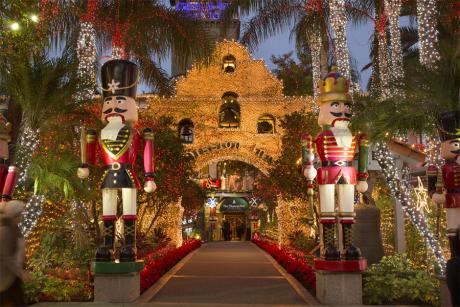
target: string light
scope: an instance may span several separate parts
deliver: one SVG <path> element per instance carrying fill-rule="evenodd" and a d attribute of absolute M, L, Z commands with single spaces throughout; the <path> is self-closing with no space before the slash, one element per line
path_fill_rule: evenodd
<path fill-rule="evenodd" d="M 437 17 L 437 13 L 436 0 L 417 0 L 417 16 L 419 40 L 419 55 L 421 64 L 430 67 L 434 68 L 436 63 L 440 58 L 440 55 L 438 51 L 438 40 Z"/>
<path fill-rule="evenodd" d="M 390 43 L 391 65 L 391 74 L 393 80 L 402 80 L 404 77 L 403 64 L 403 60 L 401 42 L 401 38 L 400 25 L 399 18 L 401 10 L 401 0 L 385 0 L 384 5 L 387 12 L 389 21 L 390 37 Z"/>
<path fill-rule="evenodd" d="M 20 26 L 18 22 L 14 22 L 10 24 L 10 29 L 13 31 L 18 31 L 20 28 Z"/>
<path fill-rule="evenodd" d="M 313 87 L 314 99 L 316 100 L 318 98 L 319 94 L 319 90 L 318 83 L 320 79 L 321 81 L 321 66 L 320 68 L 321 60 L 321 53 L 322 43 L 320 33 L 315 33 L 310 39 L 310 46 L 312 62 L 312 67 Z M 319 107 L 316 107 L 317 111 L 319 111 Z"/>
<path fill-rule="evenodd" d="M 24 236 L 27 237 L 31 231 L 37 223 L 42 212 L 43 204 L 45 201 L 45 197 L 42 195 L 33 195 L 26 204 L 22 223 L 21 223 L 20 227 Z"/>
<path fill-rule="evenodd" d="M 339 71 L 343 76 L 349 80 L 351 80 L 350 69 L 349 53 L 347 43 L 346 28 L 347 22 L 347 18 L 345 8 L 345 0 L 330 0 L 329 3 L 331 23 L 332 28 L 335 34 L 335 50 L 337 65 Z"/>
<path fill-rule="evenodd" d="M 385 32 L 381 33 L 377 31 L 378 39 L 378 62 L 379 68 L 380 90 L 380 95 L 383 100 L 387 99 L 391 96 L 391 92 L 389 88 L 389 73 L 387 51 L 386 36 Z"/>
<path fill-rule="evenodd" d="M 439 170 L 444 163 L 444 159 L 441 156 L 440 150 L 441 144 L 439 137 L 435 136 L 432 136 L 427 138 L 426 145 L 426 156 L 425 160 L 427 165 L 435 165 Z"/>
<path fill-rule="evenodd" d="M 15 162 L 14 164 L 21 170 L 18 180 L 18 184 L 17 184 L 20 189 L 23 189 L 27 178 L 27 172 L 34 152 L 39 142 L 39 129 L 35 130 L 26 125 L 19 139 Z"/>
<path fill-rule="evenodd" d="M 77 101 L 86 100 L 92 99 L 94 95 L 94 90 L 96 83 L 96 33 L 93 24 L 90 22 L 83 22 L 81 25 L 78 39 L 77 44 L 77 53 L 79 62 L 78 65 L 78 75 L 85 83 L 85 89 L 77 95 Z"/>
<path fill-rule="evenodd" d="M 428 246 L 435 256 L 441 274 L 444 274 L 446 262 L 439 243 L 428 228 L 428 224 L 424 216 L 420 214 L 412 203 L 411 192 L 411 186 L 409 178 L 409 168 L 405 167 L 401 170 L 396 168 L 394 159 L 387 145 L 382 143 L 377 143 L 375 147 L 375 156 L 381 168 L 384 175 L 392 196 L 399 202 L 403 211 L 422 236 L 423 236 Z"/>

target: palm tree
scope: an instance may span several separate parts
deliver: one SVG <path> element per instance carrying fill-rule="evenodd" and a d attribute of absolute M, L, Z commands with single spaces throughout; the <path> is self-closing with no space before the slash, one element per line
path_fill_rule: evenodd
<path fill-rule="evenodd" d="M 294 23 L 291 33 L 291 37 L 295 35 L 297 50 L 303 49 L 307 45 L 311 51 L 313 79 L 314 80 L 313 89 L 316 97 L 317 93 L 317 88 L 316 84 L 321 77 L 321 73 L 327 73 L 327 68 L 328 54 L 327 50 L 330 43 L 330 32 L 328 28 L 329 22 L 329 8 L 326 0 L 317 0 L 313 1 L 299 0 L 237 0 L 232 3 L 224 14 L 224 18 L 229 19 L 237 13 L 238 9 L 242 15 L 246 15 L 256 11 L 256 15 L 247 23 L 240 41 L 251 49 L 255 48 L 264 40 L 285 30 L 290 27 L 292 22 Z"/>
<path fill-rule="evenodd" d="M 58 40 L 76 40 L 76 34 L 83 29 L 90 32 L 94 30 L 100 51 L 112 48 L 114 57 L 128 57 L 140 65 L 142 76 L 142 81 L 164 93 L 172 93 L 172 85 L 166 72 L 161 68 L 160 63 L 168 57 L 171 51 L 179 52 L 185 62 L 188 58 L 203 59 L 210 55 L 213 47 L 207 33 L 203 20 L 190 18 L 185 13 L 168 8 L 158 0 L 148 0 L 144 1 L 130 0 L 79 0 L 75 1 L 58 1 L 61 14 L 56 14 L 56 18 L 49 22 L 49 28 Z"/>

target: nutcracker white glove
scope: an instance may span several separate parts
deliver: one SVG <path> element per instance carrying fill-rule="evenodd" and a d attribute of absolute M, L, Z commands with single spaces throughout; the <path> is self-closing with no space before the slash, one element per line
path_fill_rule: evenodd
<path fill-rule="evenodd" d="M 77 175 L 80 179 L 84 179 L 88 178 L 90 172 L 88 167 L 79 167 L 77 171 Z"/>
<path fill-rule="evenodd" d="M 148 193 L 153 193 L 156 189 L 157 187 L 154 181 L 152 180 L 150 181 L 146 181 L 144 185 L 144 191 Z"/>
<path fill-rule="evenodd" d="M 446 199 L 445 194 L 441 193 L 434 193 L 432 196 L 432 200 L 435 204 L 440 205 L 445 203 L 446 201 Z"/>
<path fill-rule="evenodd" d="M 367 181 L 358 181 L 358 184 L 356 186 L 356 190 L 361 193 L 363 193 L 367 191 L 368 189 L 368 185 Z"/>

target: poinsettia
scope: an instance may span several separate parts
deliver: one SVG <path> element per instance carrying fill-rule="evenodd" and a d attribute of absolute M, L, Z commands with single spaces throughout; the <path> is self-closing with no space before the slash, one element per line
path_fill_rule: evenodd
<path fill-rule="evenodd" d="M 286 269 L 286 271 L 292 275 L 308 289 L 314 290 L 316 286 L 316 275 L 314 271 L 307 261 L 307 255 L 305 252 L 291 248 L 280 247 L 277 243 L 267 238 L 263 238 L 259 235 L 257 233 L 251 241 L 271 255 L 280 265 Z"/>

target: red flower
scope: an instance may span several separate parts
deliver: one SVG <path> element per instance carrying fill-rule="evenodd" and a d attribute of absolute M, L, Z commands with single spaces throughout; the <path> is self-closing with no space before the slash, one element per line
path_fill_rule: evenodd
<path fill-rule="evenodd" d="M 144 256 L 144 264 L 145 262 L 144 270 L 140 274 L 140 281 L 141 293 L 145 291 L 153 285 L 163 275 L 185 256 L 192 251 L 201 246 L 201 241 L 193 239 L 184 242 L 182 246 L 175 248 L 165 247 L 156 249 Z"/>
<path fill-rule="evenodd" d="M 291 274 L 308 289 L 315 289 L 316 285 L 316 274 L 306 260 L 307 255 L 305 252 L 291 248 L 280 248 L 277 243 L 269 239 L 263 238 L 257 233 L 252 240 L 255 244 L 268 253 L 282 266 L 286 269 L 287 272 Z"/>

